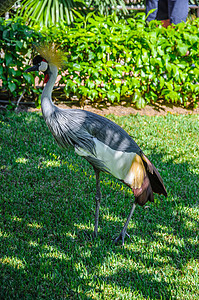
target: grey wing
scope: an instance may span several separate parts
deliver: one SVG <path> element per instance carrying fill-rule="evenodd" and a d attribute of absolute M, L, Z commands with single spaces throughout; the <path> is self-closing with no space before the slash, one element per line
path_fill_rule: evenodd
<path fill-rule="evenodd" d="M 97 168 L 108 172 L 108 170 L 101 160 L 96 157 L 96 152 L 94 138 L 96 138 L 101 142 L 108 146 L 114 150 L 131 153 L 132 152 L 141 154 L 141 150 L 132 138 L 119 126 L 113 122 L 108 119 L 90 112 L 82 110 L 74 109 L 70 109 L 64 110 L 56 108 L 54 112 L 51 117 L 46 120 L 46 122 L 54 137 L 58 144 L 64 148 L 70 145 L 74 147 L 78 154 L 78 149 L 84 149 L 88 154 L 82 155 L 93 165 Z M 88 155 L 89 151 L 92 155 Z"/>
<path fill-rule="evenodd" d="M 120 126 L 108 119 L 104 117 L 94 114 L 90 112 L 87 112 L 87 116 L 86 118 L 85 125 L 87 130 L 92 136 L 97 138 L 100 141 L 111 148 L 111 149 L 124 152 L 132 152 L 140 154 L 142 151 L 133 139 L 133 138 L 129 136 L 127 132 L 120 127 Z"/>
<path fill-rule="evenodd" d="M 68 146 L 74 146 L 76 153 L 86 158 L 88 162 L 92 164 L 96 168 L 106 172 L 110 172 L 100 159 L 97 158 L 95 148 L 95 143 L 93 139 L 93 135 L 87 130 L 85 125 L 87 121 L 86 119 L 87 115 L 86 111 L 78 110 L 64 110 L 56 109 L 53 114 L 50 118 L 46 119 L 46 122 L 55 139 L 60 146 L 64 148 Z"/>

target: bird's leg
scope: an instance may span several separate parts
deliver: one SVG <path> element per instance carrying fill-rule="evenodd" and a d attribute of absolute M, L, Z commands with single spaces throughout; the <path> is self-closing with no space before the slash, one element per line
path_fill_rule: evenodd
<path fill-rule="evenodd" d="M 131 218 L 135 209 L 136 205 L 136 204 L 134 201 L 132 208 L 125 224 L 122 230 L 119 235 L 114 241 L 114 242 L 116 245 L 121 238 L 122 240 L 122 245 L 124 245 L 124 240 L 126 233 L 127 235 L 126 231 Z"/>
<path fill-rule="evenodd" d="M 101 195 L 100 182 L 99 175 L 100 171 L 94 168 L 95 173 L 96 177 L 96 194 L 95 199 L 96 203 L 95 218 L 94 236 L 95 237 L 97 236 L 98 230 L 98 226 L 99 212 L 101 199 Z"/>

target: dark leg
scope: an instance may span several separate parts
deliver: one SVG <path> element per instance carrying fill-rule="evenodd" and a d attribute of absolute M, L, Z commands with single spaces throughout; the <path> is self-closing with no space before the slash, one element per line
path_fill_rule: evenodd
<path fill-rule="evenodd" d="M 122 240 L 122 245 L 124 245 L 124 240 L 126 233 L 127 235 L 126 231 L 131 218 L 136 206 L 136 204 L 134 201 L 132 208 L 125 224 L 121 232 L 118 237 L 114 240 L 114 242 L 116 245 L 121 238 Z"/>
<path fill-rule="evenodd" d="M 96 177 L 96 194 L 95 198 L 96 202 L 95 219 L 94 236 L 95 237 L 97 236 L 98 230 L 98 225 L 99 213 L 101 198 L 100 182 L 99 175 L 100 171 L 94 168 L 95 173 Z"/>

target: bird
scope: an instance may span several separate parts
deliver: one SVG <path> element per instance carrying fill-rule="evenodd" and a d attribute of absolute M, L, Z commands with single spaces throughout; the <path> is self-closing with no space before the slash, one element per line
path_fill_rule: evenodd
<path fill-rule="evenodd" d="M 120 233 L 114 240 L 115 245 L 121 240 L 124 246 L 124 240 L 127 233 L 127 228 L 137 204 L 141 206 L 145 205 L 147 201 L 154 202 L 154 193 L 162 194 L 167 198 L 167 192 L 162 179 L 157 169 L 147 157 L 131 136 L 122 128 L 111 120 L 92 112 L 80 109 L 62 109 L 54 105 L 52 99 L 52 91 L 58 74 L 58 70 L 62 59 L 55 50 L 45 47 L 37 47 L 38 54 L 33 59 L 33 65 L 26 70 L 26 72 L 39 71 L 43 72 L 45 76 L 44 81 L 45 85 L 42 92 L 41 99 L 41 108 L 44 119 L 55 140 L 61 148 L 73 147 L 76 154 L 86 159 L 94 169 L 96 181 L 96 189 L 95 200 L 96 206 L 95 211 L 94 238 L 98 233 L 99 214 L 101 199 L 100 172 L 105 172 L 111 174 L 133 190 L 134 197 L 134 201 L 127 219 Z"/>

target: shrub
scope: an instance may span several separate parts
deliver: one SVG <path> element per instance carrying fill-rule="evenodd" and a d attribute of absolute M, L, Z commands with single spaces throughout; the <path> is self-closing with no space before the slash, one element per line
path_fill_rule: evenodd
<path fill-rule="evenodd" d="M 36 89 L 33 88 L 34 82 L 34 76 L 31 74 L 24 73 L 24 68 L 28 65 L 31 58 L 32 52 L 32 43 L 42 39 L 42 35 L 36 32 L 28 27 L 24 24 L 22 19 L 17 19 L 5 21 L 3 18 L 0 18 L 0 49 L 1 53 L 0 60 L 0 77 L 2 81 L 2 85 L 3 89 L 7 91 L 9 95 L 10 99 L 17 97 L 22 94 L 23 91 L 29 93 L 36 92 Z"/>
<path fill-rule="evenodd" d="M 197 106 L 199 87 L 199 29 L 199 18 L 191 22 L 193 23 L 181 23 L 174 27 L 164 28 L 156 21 L 152 22 L 146 27 L 144 14 L 139 14 L 137 19 L 120 20 L 114 15 L 106 17 L 101 17 L 90 14 L 87 19 L 81 18 L 71 27 L 63 27 L 58 29 L 52 28 L 48 31 L 49 36 L 60 45 L 66 53 L 71 55 L 71 59 L 67 66 L 68 74 L 63 76 L 60 83 L 65 84 L 65 92 L 68 97 L 71 92 L 77 95 L 90 98 L 92 100 L 107 99 L 112 102 L 119 101 L 124 97 L 128 97 L 139 108 L 143 107 L 148 103 L 155 102 L 162 98 L 169 102 L 186 106 L 191 103 L 192 105 Z"/>
<path fill-rule="evenodd" d="M 60 83 L 65 85 L 64 91 L 68 98 L 72 93 L 83 99 L 88 98 L 95 102 L 104 99 L 113 102 L 118 102 L 124 98 L 135 104 L 139 108 L 143 107 L 148 103 L 153 103 L 161 99 L 177 104 L 197 106 L 199 90 L 199 19 L 164 29 L 157 21 L 150 22 L 149 26 L 145 26 L 145 14 L 138 14 L 136 19 L 119 19 L 115 14 L 107 17 L 99 16 L 90 13 L 85 18 L 80 15 L 76 22 L 73 26 L 61 25 L 57 27 L 45 28 L 39 33 L 35 33 L 39 28 L 35 26 L 33 31 L 18 21 L 1 22 L 0 32 L 4 53 L 9 53 L 4 56 L 2 61 L 5 66 L 5 70 L 1 67 L 0 72 L 3 76 L 3 83 L 14 96 L 22 89 L 21 84 L 26 83 L 26 89 L 28 90 L 33 81 L 32 75 L 25 76 L 21 80 L 23 64 L 27 63 L 26 57 L 30 58 L 31 49 L 30 44 L 36 41 L 52 41 L 59 45 L 66 54 L 70 54 L 70 58 L 66 66 L 67 72 L 63 73 Z M 17 66 L 18 74 L 15 73 L 13 66 Z M 58 72 L 63 72 L 63 69 Z"/>

